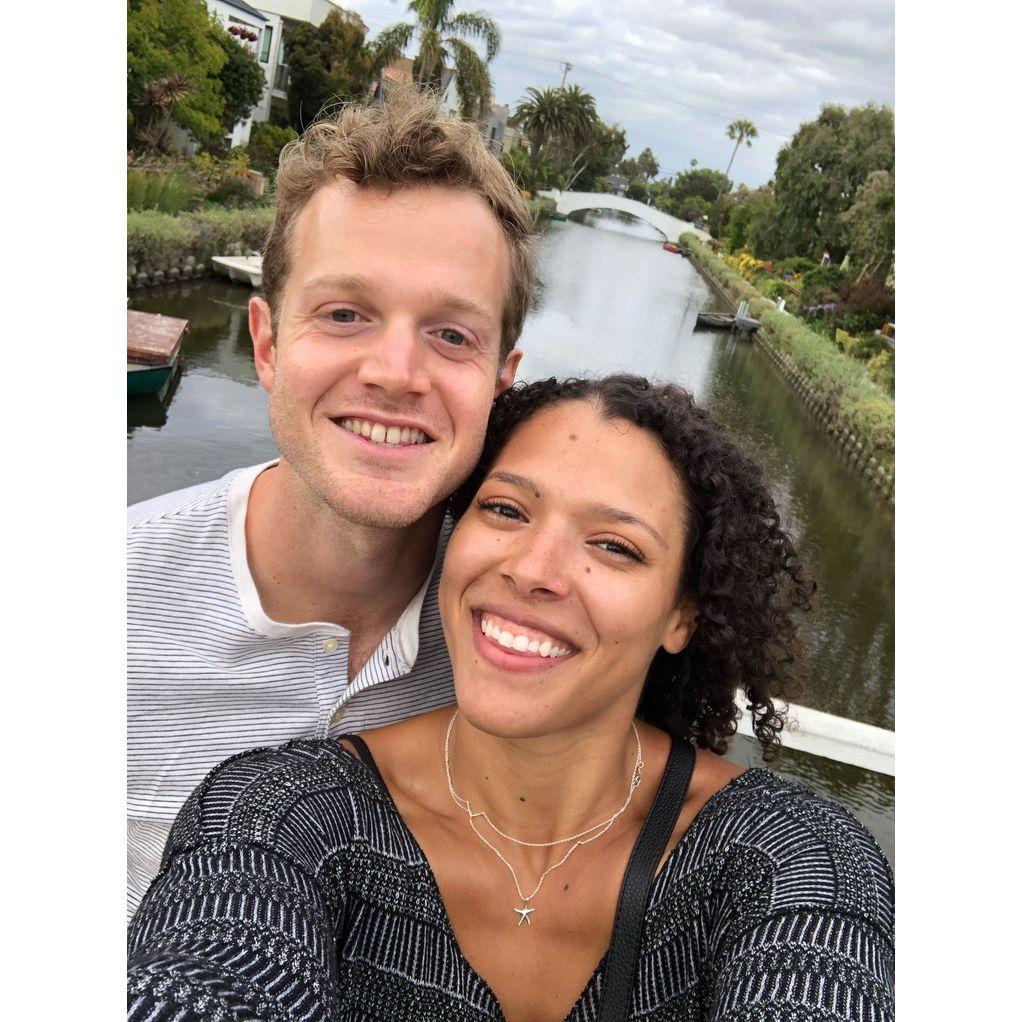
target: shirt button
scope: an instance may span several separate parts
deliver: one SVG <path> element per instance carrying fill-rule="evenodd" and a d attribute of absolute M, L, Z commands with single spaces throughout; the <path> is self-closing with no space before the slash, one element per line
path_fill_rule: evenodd
<path fill-rule="evenodd" d="M 331 637 L 324 641 L 322 648 L 325 653 L 331 654 L 337 651 L 339 644 L 337 637 Z"/>

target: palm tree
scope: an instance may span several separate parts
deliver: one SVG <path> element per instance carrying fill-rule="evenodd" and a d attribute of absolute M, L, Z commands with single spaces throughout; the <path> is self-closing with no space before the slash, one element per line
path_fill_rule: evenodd
<path fill-rule="evenodd" d="M 735 140 L 735 146 L 724 176 L 729 175 L 733 161 L 740 145 L 744 141 L 747 147 L 751 147 L 751 139 L 758 137 L 758 131 L 754 123 L 746 119 L 739 119 L 728 125 L 726 134 L 729 138 Z"/>
<path fill-rule="evenodd" d="M 415 63 L 416 70 L 415 85 L 421 91 L 438 87 L 443 67 L 452 63 L 463 116 L 472 117 L 480 113 L 492 94 L 492 81 L 488 66 L 499 50 L 501 43 L 501 29 L 489 15 L 479 11 L 454 14 L 455 0 L 410 0 L 408 8 L 415 16 L 415 21 L 395 24 L 380 31 L 374 43 L 374 73 L 378 73 L 389 62 L 401 55 L 417 31 L 419 37 L 419 48 Z M 466 42 L 466 38 L 482 40 L 485 44 L 486 54 L 485 60 Z"/>
<path fill-rule="evenodd" d="M 594 98 L 576 85 L 565 88 L 526 89 L 528 98 L 520 102 L 512 119 L 515 126 L 520 127 L 529 140 L 531 152 L 530 175 L 535 176 L 543 146 L 549 141 L 556 140 L 570 146 L 584 145 L 591 135 L 598 120 Z"/>

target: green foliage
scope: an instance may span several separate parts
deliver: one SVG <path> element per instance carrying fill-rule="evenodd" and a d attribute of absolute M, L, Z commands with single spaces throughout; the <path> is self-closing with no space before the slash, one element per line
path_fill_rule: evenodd
<path fill-rule="evenodd" d="M 130 129 L 128 142 L 146 147 L 158 148 L 165 143 L 165 122 L 172 120 L 200 140 L 217 138 L 221 133 L 224 110 L 224 100 L 220 74 L 229 57 L 217 39 L 224 34 L 202 0 L 128 0 L 127 21 L 127 101 Z"/>
<path fill-rule="evenodd" d="M 672 189 L 672 195 L 681 200 L 694 196 L 698 196 L 711 203 L 715 202 L 720 194 L 725 194 L 731 190 L 731 182 L 727 175 L 721 172 L 707 168 L 696 168 L 677 174 Z"/>
<path fill-rule="evenodd" d="M 248 147 L 248 152 L 252 167 L 263 172 L 275 172 L 278 164 L 280 153 L 284 145 L 298 137 L 296 132 L 291 127 L 282 127 L 266 122 L 255 122 L 252 126 Z"/>
<path fill-rule="evenodd" d="M 793 274 L 803 274 L 816 268 L 818 264 L 814 260 L 799 256 L 794 256 L 779 261 L 775 263 L 775 271 L 782 276 L 787 273 Z"/>
<path fill-rule="evenodd" d="M 870 377 L 880 388 L 893 397 L 895 390 L 895 381 L 894 352 L 889 347 L 877 354 L 868 362 L 867 371 Z"/>
<path fill-rule="evenodd" d="M 386 27 L 379 32 L 372 47 L 372 69 L 374 74 L 401 54 L 415 34 L 419 39 L 419 50 L 412 64 L 416 87 L 421 90 L 438 88 L 442 69 L 446 66 L 453 66 L 455 83 L 459 96 L 462 116 L 470 119 L 483 113 L 494 90 L 489 65 L 499 51 L 502 39 L 500 27 L 487 13 L 479 11 L 454 13 L 455 0 L 410 0 L 408 8 L 415 16 L 415 22 L 400 23 Z M 486 46 L 484 58 L 465 40 L 478 40 Z"/>
<path fill-rule="evenodd" d="M 216 189 L 207 195 L 207 202 L 229 208 L 234 208 L 256 205 L 260 200 L 255 197 L 250 184 L 245 178 L 236 174 L 231 174 L 224 177 Z"/>
<path fill-rule="evenodd" d="M 193 177 L 181 172 L 164 172 L 142 169 L 129 169 L 127 175 L 127 210 L 157 210 L 164 213 L 175 214 L 195 207 L 199 197 L 199 189 Z"/>
<path fill-rule="evenodd" d="M 174 216 L 150 210 L 127 213 L 127 261 L 147 266 L 151 270 L 172 265 L 193 254 L 198 262 L 208 263 L 212 256 L 225 254 L 233 244 L 240 243 L 246 251 L 261 249 L 273 221 L 273 208 L 264 206 L 251 209 L 226 210 L 211 209 Z"/>
<path fill-rule="evenodd" d="M 875 333 L 869 333 L 863 336 L 854 337 L 851 344 L 847 346 L 846 351 L 853 357 L 863 361 L 871 361 L 876 355 L 889 350 L 889 344 L 885 338 Z M 838 331 L 849 336 L 846 331 Z"/>
<path fill-rule="evenodd" d="M 226 32 L 221 31 L 218 40 L 228 57 L 220 72 L 219 79 L 224 101 L 224 108 L 221 122 L 224 133 L 230 133 L 236 123 L 247 118 L 262 96 L 265 80 L 259 63 L 248 48 Z"/>
<path fill-rule="evenodd" d="M 807 323 L 790 314 L 780 312 L 754 287 L 728 266 L 693 234 L 683 234 L 679 241 L 688 251 L 693 262 L 716 281 L 735 301 L 748 300 L 751 314 L 762 321 L 764 336 L 781 351 L 791 357 L 797 367 L 811 379 L 815 390 L 831 407 L 839 419 L 865 440 L 874 452 L 878 461 L 890 470 L 893 466 L 894 442 L 894 404 L 889 394 L 878 389 L 863 363 L 841 353 L 833 341 L 817 332 Z"/>
<path fill-rule="evenodd" d="M 532 178 L 537 185 L 550 178 L 538 174 L 540 160 L 548 143 L 568 154 L 577 153 L 587 145 L 595 132 L 599 121 L 593 97 L 574 85 L 567 88 L 549 88 L 540 90 L 530 87 L 526 89 L 527 98 L 519 103 L 511 120 L 512 125 L 520 128 L 529 141 L 531 150 L 530 168 Z M 556 160 L 553 165 L 555 172 L 563 173 Z"/>
<path fill-rule="evenodd" d="M 846 229 L 847 251 L 852 264 L 866 274 L 886 275 L 894 260 L 895 225 L 894 204 L 894 176 L 886 170 L 877 170 L 870 173 L 866 180 L 857 190 L 854 203 L 840 218 Z"/>
<path fill-rule="evenodd" d="M 849 109 L 834 105 L 824 106 L 817 120 L 802 125 L 793 138 L 778 154 L 774 185 L 780 220 L 784 228 L 785 253 L 819 257 L 825 249 L 840 262 L 849 244 L 849 224 L 841 217 L 855 203 L 857 191 L 874 170 L 894 172 L 894 123 L 891 109 L 870 105 Z"/>
<path fill-rule="evenodd" d="M 638 168 L 645 181 L 648 182 L 655 178 L 659 172 L 659 164 L 651 150 L 647 147 L 640 154 L 637 159 Z"/>
<path fill-rule="evenodd" d="M 735 146 L 724 174 L 729 175 L 737 152 L 743 141 L 747 147 L 751 147 L 751 139 L 758 137 L 758 130 L 753 122 L 747 119 L 739 119 L 729 124 L 726 131 L 728 138 L 735 140 Z"/>
<path fill-rule="evenodd" d="M 893 290 L 888 288 L 882 277 L 872 276 L 853 281 L 846 278 L 838 287 L 838 302 L 833 317 L 835 324 L 852 333 L 862 333 L 882 328 L 886 322 L 895 321 L 895 296 Z"/>
<path fill-rule="evenodd" d="M 598 179 L 605 178 L 620 161 L 628 147 L 626 132 L 616 124 L 607 124 L 598 118 L 589 139 L 579 156 L 579 160 L 570 188 L 577 191 L 599 191 L 597 184 Z M 602 190 L 609 190 L 609 184 Z"/>
<path fill-rule="evenodd" d="M 326 111 L 338 103 L 365 96 L 371 82 L 373 54 L 365 44 L 365 36 L 359 24 L 345 20 L 337 10 L 331 10 L 319 27 L 306 22 L 296 23 L 285 32 L 285 41 L 289 71 L 287 106 L 291 127 L 300 133 Z"/>
<path fill-rule="evenodd" d="M 766 277 L 757 285 L 762 293 L 771 299 L 783 298 L 787 301 L 793 296 L 785 282 L 775 277 Z"/>
<path fill-rule="evenodd" d="M 637 200 L 641 202 L 645 202 L 648 195 L 648 188 L 644 181 L 640 180 L 634 180 L 628 186 L 626 190 L 626 198 Z"/>

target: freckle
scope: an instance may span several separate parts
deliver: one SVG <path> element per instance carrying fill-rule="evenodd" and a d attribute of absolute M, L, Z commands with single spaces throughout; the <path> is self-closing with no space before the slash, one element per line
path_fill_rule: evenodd
<path fill-rule="evenodd" d="M 521 802 L 525 802 L 526 800 L 526 798 L 520 796 L 519 799 Z"/>
<path fill-rule="evenodd" d="M 591 569 L 590 567 L 586 567 L 585 570 L 586 574 L 591 573 Z"/>
<path fill-rule="evenodd" d="M 573 441 L 577 441 L 577 435 L 575 434 L 570 434 L 569 436 L 569 440 Z"/>
<path fill-rule="evenodd" d="M 565 884 L 563 889 L 564 891 L 568 891 L 570 886 L 569 884 Z"/>

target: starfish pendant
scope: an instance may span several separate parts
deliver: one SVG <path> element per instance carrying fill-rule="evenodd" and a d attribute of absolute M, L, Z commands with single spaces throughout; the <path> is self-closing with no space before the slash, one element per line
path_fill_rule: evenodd
<path fill-rule="evenodd" d="M 514 911 L 520 915 L 518 926 L 520 927 L 523 922 L 527 922 L 531 927 L 531 920 L 528 916 L 536 910 L 527 906 L 527 904 L 520 908 L 515 908 Z"/>

